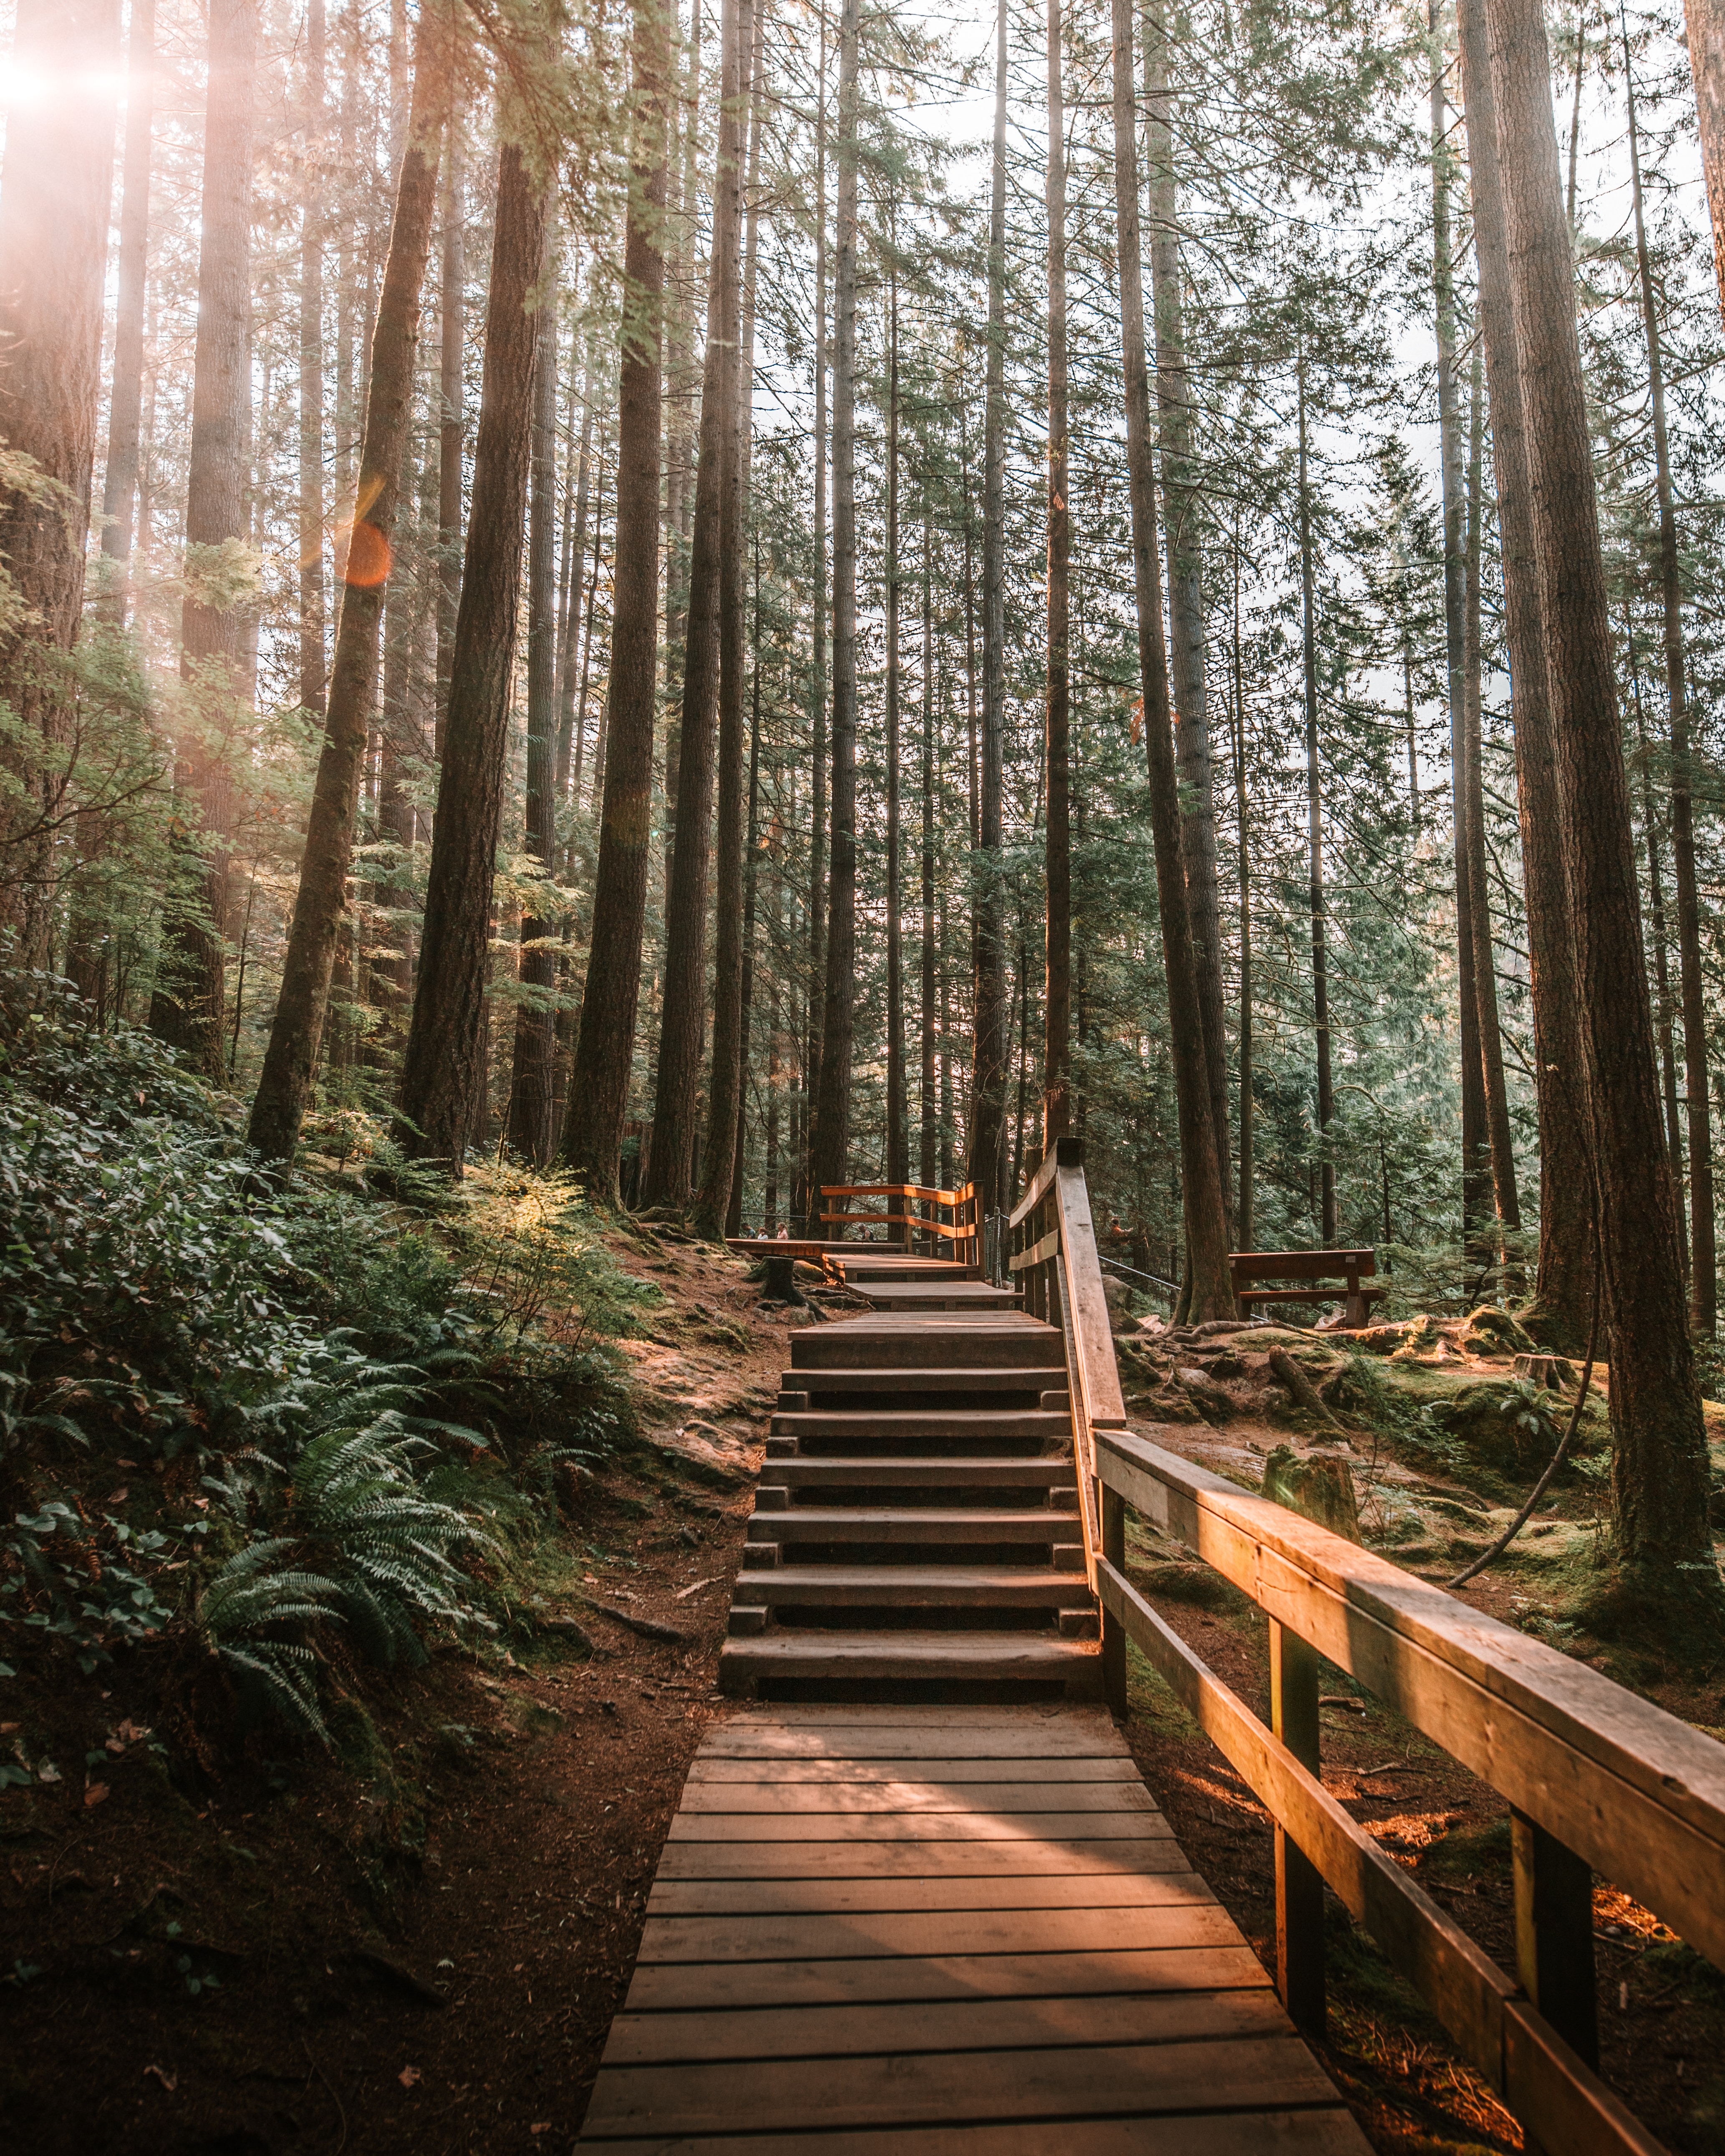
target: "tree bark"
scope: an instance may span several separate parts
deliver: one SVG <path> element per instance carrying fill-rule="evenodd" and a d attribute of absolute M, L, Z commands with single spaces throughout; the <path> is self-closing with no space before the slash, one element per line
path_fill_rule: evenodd
<path fill-rule="evenodd" d="M 691 1199 L 698 1120 L 698 1095 L 706 1026 L 706 977 L 716 753 L 715 722 L 723 696 L 725 560 L 734 524 L 732 480 L 739 285 L 742 9 L 747 0 L 721 0 L 721 89 L 703 383 L 687 614 L 671 885 L 667 895 L 662 1003 L 650 1149 L 640 1191 L 643 1204 L 684 1210 Z"/>
<path fill-rule="evenodd" d="M 607 729 L 608 741 L 587 978 L 560 1157 L 583 1179 L 590 1202 L 613 1208 L 617 1204 L 619 1161 L 634 1050 L 650 844 L 657 664 L 665 209 L 669 157 L 667 109 L 670 71 L 670 18 L 664 0 L 635 0 L 633 30 L 631 165 L 619 403 L 619 471 L 614 561 L 614 590 Z"/>
<path fill-rule="evenodd" d="M 1481 1086 L 1497 1218 L 1502 1229 L 1518 1230 L 1521 1225 L 1503 1062 L 1488 883 L 1482 763 L 1481 573 L 1484 395 L 1481 355 L 1476 344 L 1472 362 L 1468 474 L 1468 535 L 1466 572 L 1463 793 L 1465 805 L 1465 843 L 1476 1004 L 1481 1060 Z"/>
<path fill-rule="evenodd" d="M 1635 717 L 1636 754 L 1640 784 L 1644 838 L 1648 865 L 1650 908 L 1653 935 L 1656 998 L 1655 1019 L 1663 1091 L 1666 1141 L 1678 1193 L 1680 1230 L 1684 1168 L 1674 1049 L 1663 877 L 1633 626 L 1625 606 L 1628 667 Z"/>
<path fill-rule="evenodd" d="M 1659 1594 L 1679 1586 L 1674 1567 L 1692 1584 L 1717 1589 L 1708 1522 L 1708 1465 L 1684 1294 L 1673 1178 L 1661 1128 L 1659 1093 L 1599 533 L 1588 415 L 1575 321 L 1569 236 L 1560 195 L 1546 38 L 1538 0 L 1485 0 L 1509 248 L 1511 293 L 1522 371 L 1534 549 L 1542 603 L 1563 837 L 1571 881 L 1579 998 L 1610 1347 L 1613 1481 L 1619 1552 L 1627 1568 Z"/>
<path fill-rule="evenodd" d="M 860 0 L 843 0 L 839 41 L 839 120 L 834 272 L 834 341 L 833 379 L 833 649 L 832 653 L 830 862 L 820 1066 L 810 1158 L 809 1203 L 811 1216 L 821 1211 L 820 1188 L 848 1182 L 850 1092 L 854 1034 L 856 855 L 855 797 L 856 647 L 855 388 L 859 198 L 858 143 Z"/>
<path fill-rule="evenodd" d="M 442 240 L 439 276 L 440 324 L 439 496 L 439 581 L 437 605 L 435 754 L 441 758 L 447 714 L 459 590 L 465 431 L 465 324 L 462 167 L 459 106 L 452 104 L 442 211 Z"/>
<path fill-rule="evenodd" d="M 1461 1195 L 1464 1245 L 1474 1265 L 1482 1270 L 1492 1262 L 1486 1223 L 1491 1209 L 1491 1167 L 1482 1058 L 1482 1021 L 1479 999 L 1467 834 L 1466 600 L 1465 479 L 1455 367 L 1455 309 L 1450 207 L 1451 170 L 1440 0 L 1430 0 L 1433 268 L 1442 494 L 1446 679 L 1451 755 L 1453 851 L 1455 900 L 1461 1127 Z"/>
<path fill-rule="evenodd" d="M 1148 11 L 1144 68 L 1148 118 L 1150 255 L 1168 584 L 1168 603 L 1178 767 L 1181 785 L 1182 834 L 1212 1113 L 1224 1195 L 1228 1194 L 1230 1142 L 1213 766 L 1209 717 L 1199 521 L 1202 511 L 1193 444 L 1192 394 L 1185 344 L 1165 11 L 1159 0 Z"/>
<path fill-rule="evenodd" d="M 187 895 L 166 911 L 150 1028 L 205 1075 L 219 1081 L 226 1076 L 224 1014 L 231 778 L 226 768 L 225 743 L 244 693 L 245 619 L 242 607 L 206 603 L 197 579 L 222 567 L 226 543 L 246 539 L 250 417 L 250 217 L 259 18 L 257 0 L 213 0 L 210 8 L 198 317 L 186 515 L 187 566 L 193 583 L 182 609 L 182 677 L 198 694 L 200 740 L 187 739 L 177 749 L 176 786 L 183 799 L 196 802 L 203 843 L 186 855 Z"/>
<path fill-rule="evenodd" d="M 759 870 L 759 766 L 762 689 L 760 580 L 760 539 L 757 529 L 754 539 L 751 707 L 742 944 L 742 954 L 739 1034 L 742 1045 L 740 1080 L 734 1122 L 733 1167 L 724 1223 L 726 1235 L 740 1235 L 747 1153 L 748 1094 L 748 1052 L 750 1045 Z M 768 1148 L 770 1156 L 774 1141 L 769 1133 Z M 773 1174 L 770 1158 L 767 1173 Z"/>
<path fill-rule="evenodd" d="M 721 163 L 721 184 L 734 198 L 726 211 L 731 250 L 724 333 L 726 346 L 720 470 L 721 542 L 718 577 L 719 662 L 716 910 L 712 1045 L 700 1180 L 692 1215 L 697 1231 L 716 1239 L 722 1235 L 735 1173 L 744 1047 L 742 1022 L 742 979 L 744 696 L 746 665 L 745 553 L 746 411 L 752 408 L 752 382 L 744 367 L 744 347 L 752 325 L 745 323 L 741 248 L 744 187 L 744 112 L 752 104 L 758 112 L 762 56 L 756 0 L 738 0 L 732 158 Z"/>
<path fill-rule="evenodd" d="M 1237 525 L 1233 551 L 1233 719 L 1240 911 L 1240 1016 L 1238 1034 L 1239 1086 L 1239 1194 L 1235 1227 L 1240 1249 L 1250 1251 L 1254 1245 L 1255 1107 L 1252 1088 L 1254 1060 L 1251 870 L 1246 771 L 1246 733 L 1240 624 L 1240 555 Z"/>
<path fill-rule="evenodd" d="M 886 1182 L 903 1184 L 910 1181 L 902 923 L 901 782 L 900 375 L 898 293 L 896 260 L 888 275 L 886 589 L 886 906 L 887 943 Z M 896 203 L 890 208 L 890 245 L 896 257 Z M 908 1229 L 891 1229 L 888 1240 L 908 1243 Z"/>
<path fill-rule="evenodd" d="M 921 968 L 920 1181 L 925 1188 L 935 1186 L 938 1114 L 936 1070 L 937 1042 L 937 955 L 935 900 L 936 838 L 934 818 L 935 746 L 933 576 L 931 505 L 925 480 L 922 503 L 922 627 L 921 886 Z"/>
<path fill-rule="evenodd" d="M 1633 66 L 1625 31 L 1624 43 L 1633 201 L 1638 267 L 1649 367 L 1659 512 L 1660 577 L 1671 756 L 1671 842 L 1679 945 L 1690 1175 L 1690 1311 L 1696 1333 L 1711 1338 L 1717 1325 L 1717 1260 L 1707 1026 L 1694 839 L 1689 719 L 1679 553 L 1665 402 L 1663 356 L 1655 289 L 1645 234 Z"/>
<path fill-rule="evenodd" d="M 828 706 L 827 648 L 828 588 L 827 469 L 827 144 L 828 15 L 821 8 L 816 130 L 816 229 L 814 234 L 813 510 L 814 567 L 810 631 L 811 809 L 808 891 L 808 964 L 803 1058 L 804 1128 L 795 1167 L 790 1213 L 809 1235 L 819 1233 L 814 1216 L 821 1209 L 811 1187 L 815 1099 L 823 1068 L 825 981 Z"/>
<path fill-rule="evenodd" d="M 1002 891 L 1002 808 L 1005 679 L 1005 232 L 1008 0 L 998 0 L 995 98 L 988 258 L 988 321 L 985 402 L 983 560 L 983 713 L 978 840 L 973 883 L 975 952 L 972 1103 L 968 1164 L 981 1217 L 1000 1208 L 1004 1196 L 1004 1125 L 1007 1066 L 1004 934 Z"/>
<path fill-rule="evenodd" d="M 531 148 L 506 138 L 500 157 L 480 421 L 413 1019 L 403 1057 L 399 1105 L 404 1144 L 411 1155 L 441 1162 L 458 1178 L 483 1111 L 483 1040 L 493 885 L 501 814 L 530 465 L 537 316 L 530 308 L 542 283 L 551 190 Z"/>
<path fill-rule="evenodd" d="M 1070 525 L 1068 506 L 1068 436 L 1065 160 L 1061 0 L 1049 0 L 1046 15 L 1049 406 L 1049 470 L 1047 515 L 1047 646 L 1045 739 L 1047 794 L 1045 842 L 1045 910 L 1043 1143 L 1045 1152 L 1070 1128 L 1070 895 L 1069 613 Z"/>
<path fill-rule="evenodd" d="M 299 311 L 299 647 L 300 701 L 303 709 L 322 716 L 326 707 L 326 689 L 323 451 L 323 254 L 325 168 L 322 151 L 326 109 L 326 14 L 323 0 L 307 0 Z"/>
<path fill-rule="evenodd" d="M 1322 1248 L 1334 1248 L 1337 1235 L 1334 1166 L 1327 1134 L 1334 1111 L 1328 999 L 1327 957 L 1317 670 L 1314 547 L 1308 461 L 1306 357 L 1302 344 L 1298 358 L 1298 454 L 1297 489 L 1301 557 L 1301 619 L 1308 824 L 1308 905 L 1312 966 L 1317 1122 L 1321 1153 L 1318 1166 L 1318 1232 Z"/>
<path fill-rule="evenodd" d="M 1684 0 L 1688 51 L 1696 92 L 1698 124 L 1710 217 L 1714 242 L 1716 277 L 1722 312 L 1725 315 L 1725 0 Z"/>
<path fill-rule="evenodd" d="M 557 326 L 555 269 L 547 273 L 538 316 L 538 341 L 535 363 L 528 572 L 526 757 L 524 832 L 526 849 L 550 884 L 555 872 L 556 593 L 555 590 Z M 548 1164 L 553 1150 L 552 1106 L 556 1020 L 553 1005 L 557 965 L 549 919 L 529 907 L 522 912 L 511 1090 L 508 1142 L 521 1158 L 537 1168 Z"/>
<path fill-rule="evenodd" d="M 1181 839 L 1178 786 L 1172 734 L 1157 540 L 1157 507 L 1150 441 L 1149 387 L 1144 333 L 1138 186 L 1133 106 L 1132 0 L 1112 0 L 1112 114 L 1129 487 L 1145 740 L 1177 1103 L 1192 1317 L 1198 1320 L 1232 1316 L 1235 1307 L 1229 1265 L 1226 1212 L 1210 1098 Z"/>
<path fill-rule="evenodd" d="M 156 0 L 132 0 L 129 32 L 123 186 L 117 266 L 116 326 L 103 506 L 105 522 L 100 541 L 103 555 L 115 564 L 119 584 L 111 598 L 114 619 L 124 621 L 126 604 L 125 582 L 131 556 L 139 467 L 154 94 Z M 321 25 L 319 0 L 311 0 Z"/>
<path fill-rule="evenodd" d="M 1568 873 L 1561 840 L 1552 715 L 1533 540 L 1521 369 L 1511 298 L 1508 245 L 1484 0 L 1461 0 L 1458 12 L 1481 318 L 1489 396 L 1513 702 L 1517 784 L 1529 949 L 1541 1173 L 1539 1256 L 1533 1312 L 1542 1344 L 1579 1355 L 1588 1336 L 1592 1296 L 1593 1170 L 1586 1141 L 1586 1103 Z"/>
<path fill-rule="evenodd" d="M 378 644 L 403 465 L 409 434 L 418 321 L 436 202 L 439 136 L 448 112 L 454 62 L 452 21 L 447 8 L 427 5 L 418 28 L 409 119 L 372 357 L 361 458 L 361 495 L 368 500 L 363 541 L 346 549 L 348 574 L 338 624 L 329 704 L 279 997 L 249 1122 L 249 1142 L 269 1161 L 290 1164 L 315 1081 L 328 1014 L 336 946 L 347 921 L 347 894 L 357 802 L 375 700 Z"/>
<path fill-rule="evenodd" d="M 102 351 L 104 276 L 112 172 L 119 0 L 19 0 L 13 49 L 14 69 L 39 79 L 40 95 L 15 101 L 8 119 L 0 224 L 0 437 L 63 491 L 0 490 L 0 553 L 23 604 L 39 618 L 0 647 L 0 696 L 17 716 L 19 734 L 0 741 L 0 764 L 19 788 L 0 797 L 0 929 L 18 932 L 15 962 L 29 969 L 46 964 L 53 905 L 53 819 L 61 795 L 54 752 L 68 733 L 72 699 L 66 660 L 76 639 L 82 606 Z"/>

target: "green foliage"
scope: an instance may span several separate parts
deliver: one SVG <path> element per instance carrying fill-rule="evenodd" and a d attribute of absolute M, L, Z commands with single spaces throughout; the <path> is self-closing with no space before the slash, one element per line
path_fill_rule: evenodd
<path fill-rule="evenodd" d="M 596 1459 L 615 1438 L 624 1398 L 608 1342 L 647 1294 L 617 1267 L 567 1179 L 481 1173 L 460 1193 L 415 1173 L 370 1127 L 348 1132 L 360 1173 L 318 1164 L 287 1191 L 258 1174 L 226 1100 L 187 1075 L 155 1040 L 124 1026 L 102 1035 L 64 982 L 0 976 L 0 1462 L 13 1523 L 0 1537 L 0 1618 L 68 1647 L 87 1672 L 118 1645 L 194 1630 L 239 1681 L 244 1712 L 275 1712 L 308 1734 L 326 1735 L 322 1676 L 335 1664 L 423 1661 L 422 1628 L 490 1625 L 484 1575 L 499 1532 L 531 1532 L 552 1502 L 559 1466 Z M 78 1486 L 124 1453 L 167 1471 L 138 1493 L 157 1517 L 145 1525 L 104 1513 L 93 1526 Z M 164 1491 L 182 1489 L 188 1466 L 200 1471 L 207 1519 L 170 1520 Z"/>

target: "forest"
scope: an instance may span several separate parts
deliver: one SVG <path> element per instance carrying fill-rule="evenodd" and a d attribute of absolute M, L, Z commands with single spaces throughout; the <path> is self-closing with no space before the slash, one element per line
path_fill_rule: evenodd
<path fill-rule="evenodd" d="M 1725 1116 L 1725 13 L 1715 0 L 1054 0 L 933 9 L 868 0 L 8 0 L 0 186 L 0 1677 L 150 1662 L 181 1794 L 266 1771 L 270 1745 L 371 1759 L 362 1670 L 423 1666 L 435 1640 L 512 1661 L 597 1549 L 567 1527 L 648 1421 L 639 1358 L 677 1326 L 752 1353 L 723 1301 L 726 1238 L 819 1238 L 828 1187 L 972 1185 L 979 1217 L 1008 1214 L 1056 1140 L 1076 1137 L 1120 1306 L 1153 1329 L 1235 1318 L 1230 1252 L 1373 1250 L 1388 1320 L 1506 1317 L 1522 1349 L 1609 1372 L 1594 1556 L 1563 1621 L 1671 1652 L 1706 1686 L 1721 1616 L 1717 1126 Z M 27 1717 L 0 1794 L 60 1779 Z"/>

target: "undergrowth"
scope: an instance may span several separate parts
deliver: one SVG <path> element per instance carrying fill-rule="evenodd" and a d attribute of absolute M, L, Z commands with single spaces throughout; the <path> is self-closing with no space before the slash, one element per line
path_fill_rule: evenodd
<path fill-rule="evenodd" d="M 561 1470 L 601 1458 L 619 1435 L 627 1401 L 610 1342 L 652 1294 L 616 1266 L 572 1181 L 495 1164 L 453 1187 L 399 1158 L 378 1126 L 347 1122 L 333 1153 L 312 1149 L 291 1186 L 265 1178 L 243 1142 L 237 1103 L 191 1077 L 153 1038 L 126 1026 L 100 1034 L 67 983 L 0 973 L 0 1652 L 5 1676 L 27 1656 L 64 1656 L 86 1675 L 128 1647 L 203 1645 L 228 1673 L 241 1722 L 271 1713 L 321 1738 L 332 1671 L 424 1659 L 425 1635 L 493 1627 L 510 1616 L 499 1552 L 539 1533 L 554 1511 Z"/>

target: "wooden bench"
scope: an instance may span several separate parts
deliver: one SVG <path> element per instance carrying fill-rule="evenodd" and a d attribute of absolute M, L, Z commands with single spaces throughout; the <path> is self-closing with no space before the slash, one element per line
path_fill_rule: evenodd
<path fill-rule="evenodd" d="M 1383 1287 L 1361 1286 L 1362 1279 L 1375 1274 L 1375 1250 L 1365 1249 L 1242 1252 L 1230 1253 L 1230 1262 L 1235 1294 L 1242 1317 L 1250 1314 L 1248 1306 L 1258 1303 L 1345 1301 L 1346 1323 L 1353 1327 L 1370 1323 L 1370 1303 L 1387 1292 Z M 1249 1287 L 1252 1281 L 1301 1281 L 1328 1284 L 1297 1286 Z"/>

